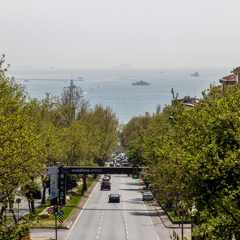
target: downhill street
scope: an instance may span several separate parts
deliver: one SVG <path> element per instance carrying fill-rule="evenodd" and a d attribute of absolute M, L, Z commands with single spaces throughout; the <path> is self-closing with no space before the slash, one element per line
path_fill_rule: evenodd
<path fill-rule="evenodd" d="M 148 239 L 157 240 L 164 240 L 169 239 L 170 231 L 172 234 L 172 230 L 165 228 L 151 203 L 144 203 L 142 200 L 142 195 L 139 189 L 143 187 L 140 183 L 140 179 L 132 179 L 132 176 L 122 175 L 112 175 L 111 180 L 111 191 L 107 190 L 100 190 L 100 181 L 96 186 L 91 196 L 85 206 L 83 210 L 78 217 L 74 225 L 70 230 L 60 229 L 58 231 L 58 239 L 65 240 L 89 240 L 95 239 L 104 240 L 124 240 L 122 239 L 131 240 L 144 240 Z M 55 233 L 54 229 L 33 229 L 31 235 L 32 238 L 37 237 L 55 237 Z M 119 193 L 121 196 L 121 203 L 108 203 L 108 195 L 111 193 Z"/>

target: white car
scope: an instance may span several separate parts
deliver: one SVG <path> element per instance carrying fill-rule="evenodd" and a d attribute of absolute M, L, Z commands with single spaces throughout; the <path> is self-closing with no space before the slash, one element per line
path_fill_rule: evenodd
<path fill-rule="evenodd" d="M 152 193 L 150 192 L 144 192 L 143 195 L 143 201 L 146 200 L 153 200 L 154 197 Z"/>
<path fill-rule="evenodd" d="M 102 182 L 110 182 L 110 178 L 105 176 L 104 176 L 102 180 Z"/>

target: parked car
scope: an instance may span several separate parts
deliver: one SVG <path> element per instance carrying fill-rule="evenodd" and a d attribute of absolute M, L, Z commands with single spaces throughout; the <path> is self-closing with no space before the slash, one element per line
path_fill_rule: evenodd
<path fill-rule="evenodd" d="M 120 167 L 120 164 L 118 163 L 116 163 L 116 167 Z"/>
<path fill-rule="evenodd" d="M 150 192 L 144 192 L 143 195 L 143 201 L 146 200 L 153 200 L 154 197 L 152 193 Z"/>
<path fill-rule="evenodd" d="M 118 194 L 110 194 L 109 197 L 109 202 L 119 202 L 120 204 L 120 195 Z"/>
<path fill-rule="evenodd" d="M 148 190 L 150 190 L 154 189 L 154 184 L 149 184 L 147 187 Z"/>
<path fill-rule="evenodd" d="M 114 164 L 112 163 L 109 164 L 110 167 L 114 167 Z"/>
<path fill-rule="evenodd" d="M 106 189 L 111 190 L 111 185 L 109 181 L 103 181 L 101 184 L 101 190 Z"/>

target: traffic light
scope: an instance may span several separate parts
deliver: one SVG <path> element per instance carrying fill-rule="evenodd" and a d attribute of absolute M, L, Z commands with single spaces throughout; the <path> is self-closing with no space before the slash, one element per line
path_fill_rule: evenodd
<path fill-rule="evenodd" d="M 183 217 L 183 210 L 180 210 L 179 213 L 179 218 L 182 219 Z"/>
<path fill-rule="evenodd" d="M 183 209 L 182 205 L 178 206 L 180 207 L 179 214 L 179 218 L 182 219 L 183 219 L 183 211 L 182 207 Z"/>
<path fill-rule="evenodd" d="M 138 179 L 138 167 L 133 167 L 132 172 L 133 170 L 132 178 L 134 179 Z"/>
<path fill-rule="evenodd" d="M 57 216 L 58 214 L 58 205 L 55 205 L 54 208 L 54 215 Z"/>

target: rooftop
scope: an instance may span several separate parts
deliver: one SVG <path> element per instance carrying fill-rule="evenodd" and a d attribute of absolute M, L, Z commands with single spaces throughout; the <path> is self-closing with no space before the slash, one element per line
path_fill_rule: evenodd
<path fill-rule="evenodd" d="M 237 75 L 236 74 L 233 74 L 226 76 L 221 79 L 219 79 L 219 82 L 223 84 L 230 85 L 234 85 L 236 83 L 237 79 Z"/>

